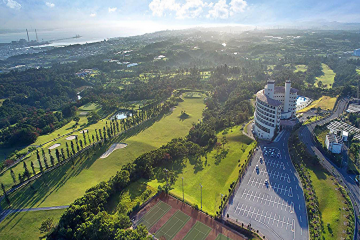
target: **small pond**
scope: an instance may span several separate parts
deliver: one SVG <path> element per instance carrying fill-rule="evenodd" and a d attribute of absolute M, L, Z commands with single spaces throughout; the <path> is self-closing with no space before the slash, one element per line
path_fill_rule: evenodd
<path fill-rule="evenodd" d="M 129 111 L 120 111 L 118 112 L 114 115 L 111 117 L 111 121 L 112 120 L 116 118 L 118 120 L 126 119 L 127 117 L 131 117 L 132 115 L 133 114 Z"/>

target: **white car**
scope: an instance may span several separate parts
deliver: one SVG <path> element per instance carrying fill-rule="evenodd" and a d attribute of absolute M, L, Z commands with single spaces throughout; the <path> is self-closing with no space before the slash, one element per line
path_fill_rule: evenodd
<path fill-rule="evenodd" d="M 258 171 L 259 170 L 259 166 L 257 164 L 256 166 L 256 170 Z"/>
<path fill-rule="evenodd" d="M 266 178 L 265 182 L 265 185 L 268 185 L 268 180 Z"/>

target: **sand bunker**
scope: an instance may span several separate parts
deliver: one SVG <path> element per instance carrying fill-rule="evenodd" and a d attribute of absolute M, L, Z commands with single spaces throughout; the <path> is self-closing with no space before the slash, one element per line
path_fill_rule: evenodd
<path fill-rule="evenodd" d="M 78 113 L 80 114 L 79 115 L 81 116 L 85 116 L 89 113 L 85 111 L 82 111 Z"/>
<path fill-rule="evenodd" d="M 77 135 L 72 135 L 68 137 L 67 136 L 66 140 L 72 140 L 76 139 Z"/>
<path fill-rule="evenodd" d="M 115 143 L 117 144 L 112 144 L 108 150 L 103 154 L 99 157 L 102 158 L 106 158 L 114 151 L 118 149 L 121 149 L 126 147 L 128 145 L 124 143 Z"/>
<path fill-rule="evenodd" d="M 51 150 L 56 148 L 60 146 L 62 144 L 57 143 L 48 148 L 49 149 Z"/>
<path fill-rule="evenodd" d="M 83 134 L 84 132 L 87 133 L 88 131 L 89 130 L 85 129 L 79 132 L 79 133 Z"/>

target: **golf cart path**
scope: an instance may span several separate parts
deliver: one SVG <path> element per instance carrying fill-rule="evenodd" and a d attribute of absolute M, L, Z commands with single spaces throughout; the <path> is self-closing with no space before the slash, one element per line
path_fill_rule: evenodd
<path fill-rule="evenodd" d="M 0 223 L 9 215 L 13 213 L 20 212 L 25 212 L 38 211 L 55 210 L 61 209 L 65 209 L 69 207 L 69 205 L 65 205 L 63 206 L 45 207 L 38 208 L 34 208 L 18 209 L 11 209 L 5 210 L 1 213 L 0 218 Z"/>

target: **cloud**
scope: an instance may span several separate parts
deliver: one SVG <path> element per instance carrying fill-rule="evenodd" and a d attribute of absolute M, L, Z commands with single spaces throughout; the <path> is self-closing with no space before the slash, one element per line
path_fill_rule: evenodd
<path fill-rule="evenodd" d="M 244 0 L 232 0 L 230 3 L 230 11 L 231 9 L 230 15 L 234 15 L 232 14 L 239 12 L 244 12 L 246 7 L 247 7 L 247 2 Z"/>
<path fill-rule="evenodd" d="M 163 16 L 164 12 L 167 10 L 173 11 L 177 11 L 180 7 L 180 4 L 176 3 L 176 1 L 174 0 L 153 0 L 149 5 L 149 7 L 152 12 L 154 16 L 159 16 L 159 17 Z"/>
<path fill-rule="evenodd" d="M 117 7 L 111 8 L 109 6 L 108 11 L 110 13 L 115 12 L 117 9 Z"/>
<path fill-rule="evenodd" d="M 3 0 L 3 1 L 6 5 L 8 7 L 12 9 L 20 9 L 22 7 L 21 4 L 20 4 L 14 0 Z"/>
<path fill-rule="evenodd" d="M 211 2 L 209 3 L 204 0 L 187 0 L 183 3 L 176 2 L 179 0 L 152 0 L 149 7 L 153 15 L 159 17 L 166 16 L 166 12 L 175 12 L 176 18 L 180 19 L 202 17 L 204 12 L 207 13 L 206 18 L 220 18 L 225 19 L 239 12 L 244 12 L 247 5 L 246 0 L 231 0 L 229 4 L 227 4 L 226 0 L 220 0 L 216 3 Z"/>
<path fill-rule="evenodd" d="M 47 6 L 51 8 L 55 7 L 55 4 L 50 2 L 47 2 L 45 3 L 46 5 Z"/>
<path fill-rule="evenodd" d="M 219 0 L 216 4 L 215 3 L 211 9 L 210 9 L 208 13 L 207 18 L 220 18 L 225 19 L 229 17 L 230 13 L 229 6 L 226 2 L 226 0 Z"/>
<path fill-rule="evenodd" d="M 96 17 L 96 13 L 92 13 L 91 12 L 90 17 Z"/>

